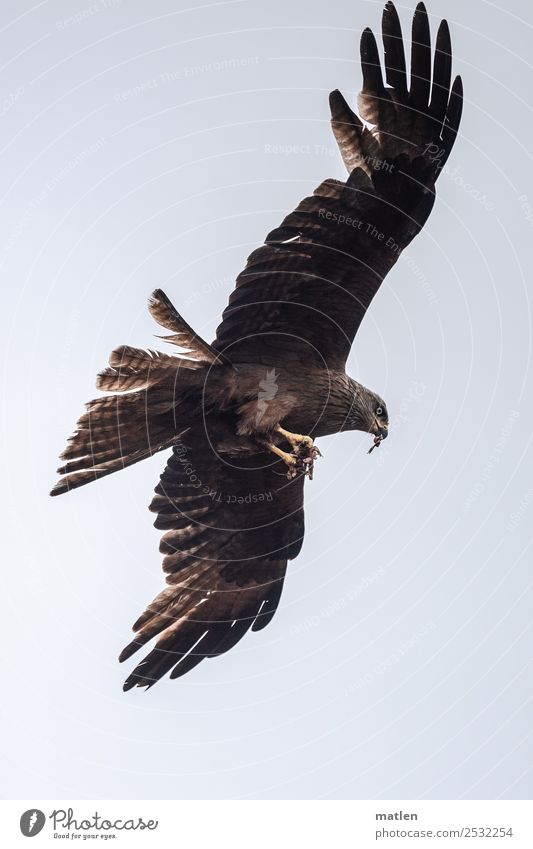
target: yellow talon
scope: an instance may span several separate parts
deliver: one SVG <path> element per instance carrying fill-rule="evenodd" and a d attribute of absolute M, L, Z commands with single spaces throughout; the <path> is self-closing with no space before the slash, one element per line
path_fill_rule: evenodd
<path fill-rule="evenodd" d="M 295 478 L 299 472 L 308 476 L 311 481 L 313 478 L 313 472 L 314 462 L 321 454 L 311 437 L 290 432 L 278 425 L 275 429 L 275 432 L 284 438 L 291 446 L 293 452 L 289 453 L 284 451 L 272 442 L 266 441 L 262 443 L 269 451 L 282 459 L 288 467 L 287 476 L 289 480 Z"/>

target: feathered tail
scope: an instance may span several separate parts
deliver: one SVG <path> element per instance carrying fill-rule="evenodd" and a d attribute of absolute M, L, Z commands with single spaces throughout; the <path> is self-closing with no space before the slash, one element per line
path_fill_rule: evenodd
<path fill-rule="evenodd" d="M 108 367 L 97 376 L 97 389 L 115 394 L 96 398 L 86 405 L 87 411 L 81 416 L 61 458 L 65 462 L 57 471 L 62 476 L 50 493 L 57 495 L 135 463 L 171 445 L 190 426 L 199 406 L 206 368 L 225 364 L 225 360 L 190 328 L 161 290 L 156 290 L 148 303 L 151 313 L 161 325 L 173 331 L 173 336 L 162 337 L 185 350 L 185 356 L 169 355 L 122 345 L 111 353 Z"/>

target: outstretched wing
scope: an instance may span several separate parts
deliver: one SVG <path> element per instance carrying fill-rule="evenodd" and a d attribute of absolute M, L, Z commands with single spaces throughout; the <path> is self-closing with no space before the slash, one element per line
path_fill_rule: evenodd
<path fill-rule="evenodd" d="M 451 87 L 451 46 L 448 25 L 443 20 L 437 34 L 432 76 L 429 22 L 423 2 L 417 6 L 412 25 L 411 73 L 409 86 L 400 23 L 393 2 L 386 3 L 382 24 L 387 86 L 383 80 L 377 45 L 372 31 L 366 28 L 361 37 L 363 88 L 359 98 L 359 118 L 337 90 L 331 93 L 332 127 L 349 173 L 347 183 L 327 179 L 268 235 L 264 245 L 252 253 L 238 279 L 218 329 L 214 347 L 236 361 L 275 361 L 282 350 L 335 369 L 343 368 L 354 337 L 370 303 L 400 253 L 423 226 L 434 204 L 436 179 L 455 141 L 462 111 L 462 83 L 458 76 Z"/>
<path fill-rule="evenodd" d="M 155 527 L 166 530 L 159 547 L 164 556 L 163 567 L 169 586 L 161 592 L 134 625 L 135 639 L 121 652 L 120 661 L 125 660 L 156 636 L 156 645 L 127 678 L 123 688 L 149 687 L 171 670 L 171 678 L 180 677 L 206 658 L 219 655 L 234 646 L 249 629 L 259 630 L 270 622 L 279 601 L 288 560 L 297 556 L 303 541 L 303 475 L 288 483 L 285 468 L 268 454 L 255 454 L 248 458 L 217 455 L 201 425 L 180 436 L 162 476 L 150 508 L 157 516 Z"/>

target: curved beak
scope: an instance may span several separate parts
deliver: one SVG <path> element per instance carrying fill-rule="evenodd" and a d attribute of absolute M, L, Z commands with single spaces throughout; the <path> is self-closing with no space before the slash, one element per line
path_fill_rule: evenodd
<path fill-rule="evenodd" d="M 381 441 L 386 438 L 387 438 L 388 434 L 388 426 L 383 424 L 376 418 L 372 427 L 370 431 L 374 436 L 378 437 Z"/>

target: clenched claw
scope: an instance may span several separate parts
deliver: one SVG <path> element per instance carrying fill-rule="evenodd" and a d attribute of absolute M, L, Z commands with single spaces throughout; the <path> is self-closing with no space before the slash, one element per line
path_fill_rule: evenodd
<path fill-rule="evenodd" d="M 297 463 L 293 465 L 288 465 L 286 478 L 290 481 L 297 477 L 303 470 Z"/>
<path fill-rule="evenodd" d="M 294 479 L 299 474 L 303 474 L 312 480 L 315 460 L 322 456 L 321 451 L 314 445 L 312 446 L 301 446 L 290 454 L 291 462 L 288 466 L 287 477 L 290 480 Z M 302 456 L 304 452 L 301 449 L 305 447 L 308 452 L 307 456 Z"/>
<path fill-rule="evenodd" d="M 313 480 L 313 476 L 314 464 L 315 460 L 322 456 L 320 451 L 316 445 L 312 445 L 308 456 L 302 459 L 304 466 L 304 474 L 308 476 L 309 480 Z"/>
<path fill-rule="evenodd" d="M 311 481 L 313 478 L 313 469 L 315 460 L 322 455 L 320 451 L 314 444 L 312 437 L 306 435 L 296 434 L 286 430 L 279 425 L 274 430 L 290 444 L 292 452 L 288 455 L 283 452 L 283 457 L 288 467 L 287 476 L 289 480 L 293 479 L 299 474 L 305 474 Z M 278 456 L 282 456 L 282 452 L 278 449 L 274 449 Z"/>

